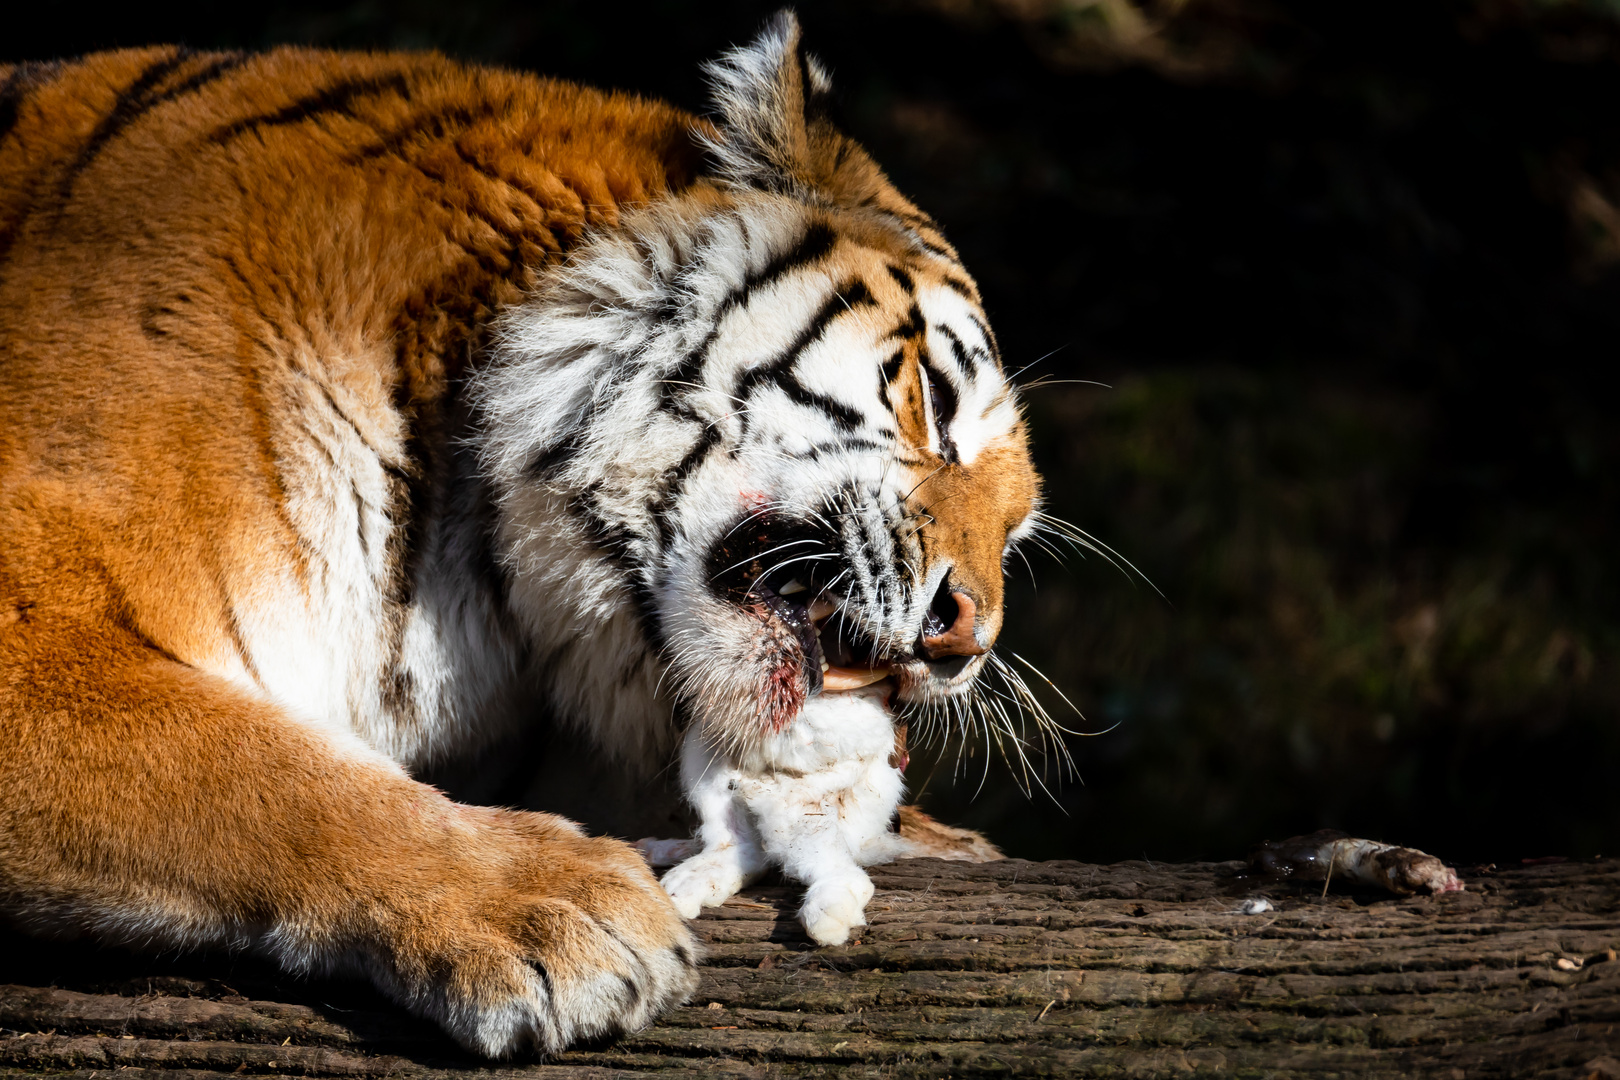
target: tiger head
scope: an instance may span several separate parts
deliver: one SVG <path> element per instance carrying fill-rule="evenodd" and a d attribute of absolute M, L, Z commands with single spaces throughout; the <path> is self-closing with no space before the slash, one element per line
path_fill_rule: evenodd
<path fill-rule="evenodd" d="M 828 77 L 801 49 L 796 20 L 784 13 L 757 40 L 710 65 L 719 119 L 698 129 L 711 163 L 705 179 L 636 213 L 584 243 L 529 302 L 511 313 L 475 392 L 483 429 L 482 459 L 500 505 L 499 537 L 531 635 L 543 652 L 553 697 L 612 747 L 629 753 L 661 744 L 647 713 L 675 708 L 735 745 L 788 725 L 809 698 L 890 680 L 897 709 L 947 706 L 971 686 L 1003 626 L 1003 559 L 1034 524 L 1039 493 L 1017 396 L 1004 371 L 974 283 L 932 221 L 898 193 L 863 150 L 822 116 Z"/>

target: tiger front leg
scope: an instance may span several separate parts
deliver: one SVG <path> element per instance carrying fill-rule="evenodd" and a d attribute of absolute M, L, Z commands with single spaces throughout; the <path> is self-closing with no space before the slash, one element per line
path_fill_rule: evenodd
<path fill-rule="evenodd" d="M 0 847 L 0 911 L 30 926 L 88 933 L 108 942 L 164 947 L 248 943 L 295 973 L 363 973 L 397 1003 L 440 1024 L 467 1049 L 496 1058 L 529 1048 L 556 1053 L 575 1041 L 643 1027 L 695 988 L 696 943 L 650 872 L 625 843 L 586 836 L 559 817 L 457 805 L 356 741 L 299 723 L 272 704 L 158 654 L 133 637 L 51 626 L 48 613 L 0 634 Z"/>

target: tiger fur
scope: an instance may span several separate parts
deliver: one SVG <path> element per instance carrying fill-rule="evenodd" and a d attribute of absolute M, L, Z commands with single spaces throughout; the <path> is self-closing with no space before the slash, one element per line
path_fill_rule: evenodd
<path fill-rule="evenodd" d="M 695 940 L 638 855 L 557 817 L 455 803 L 411 774 L 489 743 L 542 710 L 571 722 L 628 770 L 667 763 L 685 725 L 699 723 L 733 746 L 790 723 L 807 696 L 886 676 L 901 708 L 949 707 L 970 685 L 1001 627 L 1003 555 L 1029 527 L 1038 493 L 1021 419 L 971 279 L 939 232 L 821 112 L 826 83 L 789 13 L 711 67 L 718 113 L 712 122 L 642 99 L 420 55 L 345 54 L 286 48 L 256 56 L 153 48 L 0 69 L 0 912 L 33 931 L 160 947 L 218 945 L 256 950 L 297 972 L 356 971 L 476 1052 L 496 1056 L 639 1028 L 692 992 Z"/>

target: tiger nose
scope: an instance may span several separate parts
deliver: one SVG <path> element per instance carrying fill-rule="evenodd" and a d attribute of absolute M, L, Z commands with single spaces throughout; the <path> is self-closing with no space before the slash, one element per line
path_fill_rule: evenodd
<path fill-rule="evenodd" d="M 952 656 L 975 656 L 987 653 L 987 649 L 979 644 L 975 634 L 976 604 L 967 594 L 951 590 L 948 581 L 936 596 L 927 617 L 921 643 L 922 652 L 929 660 L 937 660 Z"/>

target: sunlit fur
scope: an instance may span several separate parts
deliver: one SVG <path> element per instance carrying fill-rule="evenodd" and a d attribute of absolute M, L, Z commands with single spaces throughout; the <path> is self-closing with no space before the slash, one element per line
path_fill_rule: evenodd
<path fill-rule="evenodd" d="M 701 850 L 666 873 L 662 883 L 684 915 L 695 916 L 701 907 L 718 905 L 772 866 L 807 886 L 799 911 L 800 920 L 811 939 L 822 945 L 844 944 L 852 929 L 865 924 L 864 910 L 874 891 L 863 867 L 914 854 L 937 853 L 914 845 L 891 829 L 905 783 L 893 760 L 895 734 L 891 715 L 883 703 L 888 691 L 880 687 L 814 697 L 790 726 L 755 740 L 749 750 L 739 753 L 716 745 L 697 724 L 688 730 L 681 752 L 680 780 L 701 820 L 694 841 Z"/>
<path fill-rule="evenodd" d="M 896 667 L 901 703 L 942 716 L 965 702 L 982 657 L 944 673 L 915 655 L 923 614 L 943 582 L 975 603 L 977 641 L 992 645 L 1002 623 L 1002 558 L 1034 526 L 1037 491 L 1020 418 L 972 283 L 939 233 L 818 110 L 826 76 L 800 53 L 797 26 L 788 16 L 714 68 L 719 113 L 711 123 L 658 103 L 418 55 L 142 50 L 0 69 L 0 907 L 30 928 L 161 947 L 212 943 L 257 949 L 296 971 L 355 970 L 480 1054 L 546 1049 L 644 1025 L 695 986 L 693 937 L 633 851 L 552 817 L 454 804 L 408 771 L 485 744 L 543 711 L 576 724 L 629 767 L 667 762 L 684 720 L 733 745 L 786 725 L 814 687 L 794 641 L 752 604 L 722 601 L 708 566 L 716 541 L 757 515 L 820 522 L 826 549 L 771 554 L 829 558 L 837 603 Z"/>
<path fill-rule="evenodd" d="M 741 742 L 775 725 L 770 684 L 783 650 L 762 644 L 762 617 L 714 594 L 705 557 L 717 540 L 757 515 L 817 522 L 826 538 L 770 554 L 769 567 L 819 561 L 837 569 L 833 594 L 886 655 L 902 657 L 900 701 L 918 708 L 950 701 L 970 687 L 984 657 L 941 679 L 913 655 L 924 613 L 943 580 L 978 601 L 980 642 L 992 644 L 1001 627 L 1002 557 L 1031 524 L 1036 490 L 1017 401 L 1002 371 L 974 286 L 930 222 L 892 191 L 857 147 L 825 132 L 827 161 L 781 169 L 777 191 L 733 182 L 660 202 L 585 244 L 534 300 L 503 320 L 497 363 L 481 372 L 475 394 L 485 429 L 481 453 L 502 511 L 500 539 L 533 640 L 550 656 L 550 692 L 621 752 L 664 751 L 646 717 L 667 714 L 659 692 L 674 696 L 720 738 Z M 742 83 L 747 70 L 798 71 L 788 39 L 767 39 L 715 68 L 726 88 Z M 756 136 L 756 170 L 772 163 L 795 138 L 758 130 L 767 122 L 727 97 L 721 132 Z M 934 417 L 925 379 L 947 383 L 956 407 L 949 418 Z M 733 177 L 747 148 L 717 137 Z M 661 649 L 669 670 L 648 661 L 647 640 Z"/>

